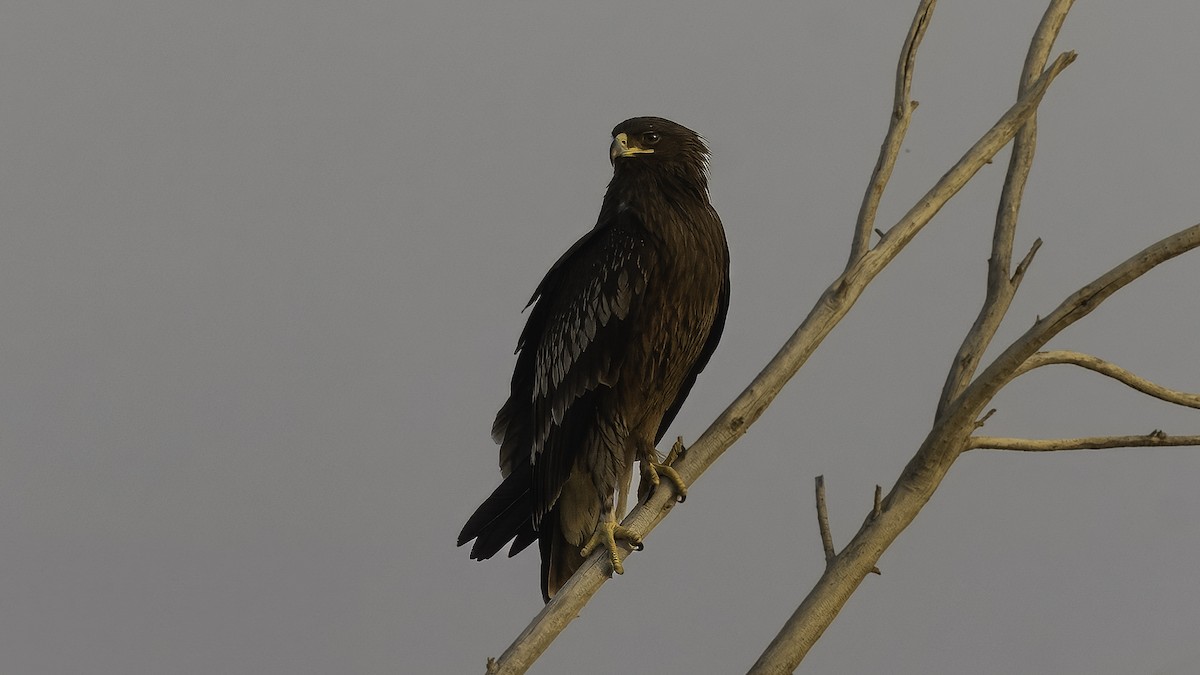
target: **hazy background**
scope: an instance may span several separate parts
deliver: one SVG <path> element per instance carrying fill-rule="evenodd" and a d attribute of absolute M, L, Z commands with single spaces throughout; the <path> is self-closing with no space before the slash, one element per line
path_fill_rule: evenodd
<path fill-rule="evenodd" d="M 0 10 L 0 672 L 19 674 L 303 674 L 482 673 L 540 607 L 536 553 L 477 564 L 453 544 L 461 524 L 499 480 L 489 425 L 505 397 L 525 301 L 548 265 L 593 223 L 609 174 L 609 129 L 631 115 L 664 115 L 703 132 L 713 145 L 712 192 L 732 245 L 733 298 L 724 340 L 672 431 L 693 440 L 766 362 L 844 265 L 854 216 L 887 122 L 896 59 L 916 1 L 714 3 L 596 2 L 87 2 L 5 3 Z M 869 508 L 874 483 L 890 485 L 926 432 L 948 363 L 981 302 L 990 230 L 1006 153 L 955 199 L 884 273 L 749 434 L 694 485 L 689 498 L 547 652 L 534 673 L 739 673 L 748 668 L 819 575 L 823 563 L 812 503 L 812 476 L 826 474 L 835 541 L 843 545 Z M 805 662 L 804 673 L 1200 673 L 1200 448 L 1027 455 L 977 452 L 963 457 L 914 526 L 892 547 Z M 1080 53 L 1042 105 L 1038 154 L 1017 238 L 1018 256 L 1039 236 L 1046 240 L 997 341 L 1006 344 L 1071 292 L 1150 243 L 1199 220 L 1200 3 L 1079 2 L 1057 45 Z M 921 102 L 879 219 L 886 228 L 1011 104 L 1026 48 L 1044 2 L 943 1 L 920 53 L 913 97 Z M 1156 269 L 1050 344 L 1094 353 L 1170 387 L 1200 391 L 1200 260 L 1195 253 Z M 1023 377 L 999 398 L 987 434 L 1040 437 L 1200 431 L 1200 414 L 1153 401 L 1093 374 L 1060 366 Z"/>

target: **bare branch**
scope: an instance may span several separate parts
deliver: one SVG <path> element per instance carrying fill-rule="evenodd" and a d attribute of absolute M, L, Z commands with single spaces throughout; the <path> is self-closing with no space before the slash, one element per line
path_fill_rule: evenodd
<path fill-rule="evenodd" d="M 1116 365 L 1094 356 L 1071 351 L 1056 350 L 1035 353 L 1016 369 L 1013 375 L 1014 378 L 1042 366 L 1054 364 L 1067 364 L 1079 366 L 1110 377 L 1140 392 L 1170 403 L 1193 408 L 1200 408 L 1200 395 L 1172 390 L 1140 377 Z"/>
<path fill-rule="evenodd" d="M 1171 447 L 1200 445 L 1200 435 L 1178 436 L 1170 436 L 1160 431 L 1145 435 L 1071 438 L 1057 439 L 1032 439 L 977 436 L 970 439 L 969 449 L 983 449 L 1031 452 L 1044 452 L 1076 450 L 1146 447 Z"/>
<path fill-rule="evenodd" d="M 832 562 L 835 553 L 829 521 L 826 499 L 824 476 L 816 476 L 815 482 L 817 515 L 820 534 L 827 566 Z"/>
<path fill-rule="evenodd" d="M 1075 293 L 1011 345 L 952 402 L 937 421 L 884 500 L 879 518 L 868 518 L 858 532 L 842 550 L 749 672 L 752 674 L 792 672 L 888 548 L 928 502 L 958 455 L 970 446 L 976 419 L 993 396 L 1012 378 L 1015 371 L 1048 340 L 1090 312 L 1113 293 L 1164 261 L 1200 246 L 1200 225 L 1195 225 L 1151 245 Z"/>
<path fill-rule="evenodd" d="M 883 238 L 879 244 L 837 278 L 826 290 L 800 326 L 770 362 L 688 450 L 675 468 L 689 486 L 758 419 L 784 386 L 846 314 L 872 280 L 997 151 L 1006 144 L 1035 109 L 1057 75 L 1075 59 L 1074 52 L 1061 55 L 1040 79 L 926 194 Z M 498 673 L 522 673 L 534 662 L 609 577 L 609 565 L 598 552 L 590 557 L 500 657 Z M 656 490 L 622 522 L 644 538 L 676 504 L 671 490 Z M 619 549 L 619 558 L 624 560 L 629 551 Z"/>
<path fill-rule="evenodd" d="M 870 236 L 880 201 L 897 159 L 913 112 L 918 105 L 910 99 L 911 86 L 915 65 L 917 50 L 927 29 L 937 0 L 922 0 L 917 10 L 901 52 L 897 68 L 894 102 L 888 129 L 876 164 L 863 199 L 857 219 L 847 269 L 854 265 L 869 248 Z"/>
<path fill-rule="evenodd" d="M 1200 223 L 1171 235 L 1144 249 L 1073 294 L 1061 303 L 1054 311 L 1039 320 L 1021 337 L 1006 349 L 956 400 L 953 407 L 969 409 L 981 408 L 997 391 L 1020 373 L 1023 366 L 1047 341 L 1092 311 L 1111 295 L 1158 265 L 1200 245 Z M 947 415 L 953 414 L 954 410 L 948 410 Z"/>
<path fill-rule="evenodd" d="M 1073 52 L 1061 54 L 1031 87 L 883 237 L 874 249 L 866 252 L 827 288 L 810 313 L 767 366 L 756 377 L 696 441 L 675 468 L 689 486 L 758 419 L 784 386 L 852 307 L 867 286 L 1000 148 L 1007 144 L 1036 109 L 1052 82 L 1076 57 Z M 610 576 L 610 565 L 599 552 L 590 557 L 497 660 L 497 673 L 523 673 L 537 659 Z M 624 519 L 623 525 L 645 538 L 676 504 L 671 490 L 655 490 Z M 624 560 L 630 552 L 619 547 L 619 559 Z"/>
<path fill-rule="evenodd" d="M 1035 115 L 1028 120 L 1014 138 L 1009 166 L 999 203 L 993 237 L 992 253 L 989 259 L 985 300 L 975 321 L 965 337 L 952 363 L 939 400 L 935 417 L 940 417 L 949 403 L 965 389 L 977 369 L 984 352 L 998 329 L 1024 276 L 1025 271 L 1041 243 L 1039 239 L 1018 266 L 1016 273 L 1010 276 L 1013 243 L 1020 206 L 1036 148 L 1037 123 Z M 1020 80 L 1018 95 L 1022 94 L 1033 85 L 1044 68 L 1051 49 L 1073 0 L 1052 0 L 1041 20 L 1029 47 Z"/>
<path fill-rule="evenodd" d="M 871 267 L 873 254 L 885 262 L 890 261 L 898 249 L 906 245 L 957 191 L 1002 147 L 1008 143 L 1024 123 L 1033 113 L 1053 80 L 1078 56 L 1073 51 L 1060 54 L 1035 83 L 1005 114 L 938 182 L 903 218 L 885 233 L 881 241 L 846 273 L 851 272 L 860 266 Z"/>
<path fill-rule="evenodd" d="M 1030 249 L 1017 266 L 1009 283 L 1015 288 L 1019 286 L 1028 268 L 1037 252 L 1043 244 L 1042 238 L 1036 238 Z"/>
<path fill-rule="evenodd" d="M 860 530 L 835 560 L 750 670 L 751 674 L 792 672 L 835 617 L 886 549 L 916 516 L 935 490 L 957 456 L 964 448 L 978 414 L 996 391 L 986 386 L 967 388 L 944 407 L 946 412 L 940 415 L 933 428 L 884 501 L 878 517 L 868 518 Z M 1049 76 L 1058 72 L 1073 60 L 1074 52 L 1060 56 L 1018 100 L 1024 100 L 1039 91 Z M 863 256 L 868 261 L 873 254 L 887 250 L 894 236 L 900 243 L 908 235 L 901 222 L 885 235 L 875 249 Z M 1034 44 L 1040 44 L 1048 37 L 1052 43 L 1061 21 L 1043 21 Z M 957 360 L 953 368 L 973 372 L 975 364 Z M 1051 10 L 1060 5 L 1064 14 L 1070 3 L 1052 2 Z M 972 330 L 979 336 L 985 332 Z"/>

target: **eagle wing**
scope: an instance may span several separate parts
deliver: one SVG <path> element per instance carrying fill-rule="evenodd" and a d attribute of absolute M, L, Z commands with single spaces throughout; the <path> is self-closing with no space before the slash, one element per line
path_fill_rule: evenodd
<path fill-rule="evenodd" d="M 730 292 L 730 284 L 727 264 L 723 282 L 720 291 L 716 313 L 700 354 L 684 380 L 674 400 L 664 415 L 655 436 L 655 445 L 659 443 L 679 411 L 694 385 L 699 374 L 703 371 L 719 343 L 722 336 L 729 304 Z"/>
<path fill-rule="evenodd" d="M 620 212 L 609 222 L 600 224 L 572 246 L 545 275 L 529 302 L 535 305 L 519 341 L 510 399 L 498 412 L 492 436 L 501 444 L 500 463 L 503 475 L 532 470 L 533 516 L 535 523 L 552 508 L 590 431 L 596 427 L 602 391 L 614 385 L 627 351 L 631 326 L 637 315 L 658 256 L 648 236 L 632 212 Z M 519 538 L 513 549 L 519 550 L 533 541 Z"/>

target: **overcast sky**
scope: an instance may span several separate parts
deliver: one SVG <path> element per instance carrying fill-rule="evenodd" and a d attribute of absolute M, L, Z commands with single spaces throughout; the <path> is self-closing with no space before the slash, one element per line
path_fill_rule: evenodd
<path fill-rule="evenodd" d="M 453 545 L 461 524 L 500 479 L 489 427 L 506 394 L 524 303 L 549 264 L 594 222 L 609 174 L 609 129 L 632 115 L 665 115 L 705 134 L 712 146 L 712 194 L 731 242 L 733 291 L 726 336 L 671 432 L 693 440 L 769 359 L 844 265 L 854 217 L 888 119 L 896 57 L 917 2 L 348 2 L 86 1 L 4 3 L 0 14 L 0 671 L 27 675 L 481 673 L 540 609 L 537 552 L 478 564 Z M 835 541 L 841 546 L 865 516 L 875 483 L 890 486 L 927 431 L 945 372 L 982 299 L 991 225 L 1006 153 L 957 197 L 879 278 L 759 422 L 708 473 L 537 664 L 532 673 L 739 673 L 749 667 L 821 573 L 823 561 L 812 503 L 812 476 L 826 475 Z M 975 452 L 962 457 L 916 523 L 890 549 L 804 663 L 807 673 L 1047 673 L 1175 675 L 1200 672 L 1200 448 L 1027 455 Z M 1057 45 L 1080 53 L 1041 106 L 1038 153 L 1016 241 L 1019 255 L 1039 236 L 1046 240 L 996 341 L 1002 347 L 1073 291 L 1150 243 L 1199 221 L 1200 2 L 1079 2 Z M 920 53 L 913 95 L 920 103 L 879 219 L 890 226 L 1012 102 L 1028 39 L 1044 9 L 1043 1 L 943 1 Z M 1097 354 L 1169 387 L 1200 391 L 1200 259 L 1194 253 L 1155 269 L 1050 344 Z M 997 399 L 987 434 L 1034 437 L 1200 431 L 1200 417 L 1065 365 L 1022 377 Z"/>

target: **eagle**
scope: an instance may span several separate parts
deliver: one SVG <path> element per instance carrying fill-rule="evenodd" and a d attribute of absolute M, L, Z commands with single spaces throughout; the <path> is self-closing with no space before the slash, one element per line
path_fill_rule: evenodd
<path fill-rule="evenodd" d="M 458 537 L 458 546 L 473 540 L 472 559 L 489 559 L 511 541 L 510 558 L 537 540 L 541 554 L 541 590 L 547 603 L 593 550 L 605 548 L 614 573 L 623 573 L 616 540 L 641 548 L 637 535 L 621 525 L 637 460 L 646 492 L 668 480 L 681 501 L 687 488 L 678 473 L 660 459 L 655 449 L 716 348 L 724 328 L 729 299 L 729 253 L 723 226 L 709 199 L 707 175 L 708 149 L 702 137 L 684 126 L 660 117 L 635 117 L 614 127 L 610 152 L 613 173 L 595 226 L 566 251 L 544 276 L 525 308 L 533 307 L 518 342 L 510 395 L 496 416 L 491 435 L 498 444 L 502 482 L 469 519 Z"/>

